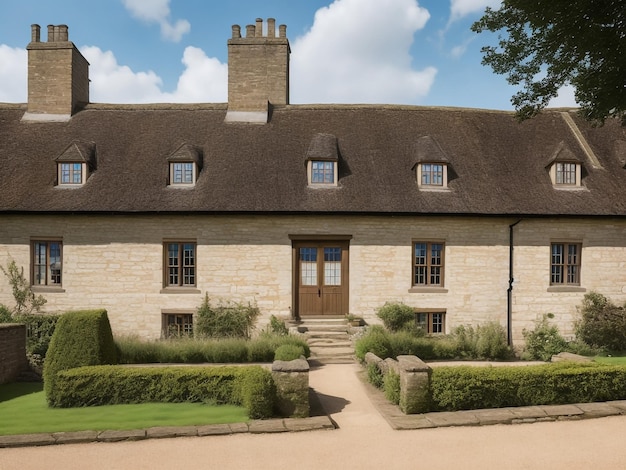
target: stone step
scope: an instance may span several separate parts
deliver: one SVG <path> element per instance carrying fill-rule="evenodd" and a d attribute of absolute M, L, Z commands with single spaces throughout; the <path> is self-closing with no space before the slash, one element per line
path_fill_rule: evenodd
<path fill-rule="evenodd" d="M 299 325 L 298 330 L 302 332 L 342 332 L 347 333 L 348 329 L 348 324 L 330 325 L 313 325 L 307 324 L 305 325 Z"/>
<path fill-rule="evenodd" d="M 344 342 L 334 342 L 326 343 L 312 342 L 308 342 L 309 348 L 323 349 L 323 348 L 336 350 L 338 348 L 349 348 L 353 350 L 352 344 L 349 340 Z"/>
<path fill-rule="evenodd" d="M 312 356 L 319 355 L 327 354 L 338 355 L 354 355 L 354 349 L 351 347 L 341 346 L 329 348 L 330 347 L 317 347 L 313 346 L 315 347 L 310 347 L 311 354 Z"/>
<path fill-rule="evenodd" d="M 309 332 L 305 334 L 306 338 L 311 339 L 318 339 L 339 340 L 344 340 L 349 339 L 350 336 L 345 332 Z"/>

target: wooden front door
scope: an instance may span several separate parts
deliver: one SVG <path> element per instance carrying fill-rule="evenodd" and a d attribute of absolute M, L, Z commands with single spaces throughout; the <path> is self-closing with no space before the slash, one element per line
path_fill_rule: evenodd
<path fill-rule="evenodd" d="M 335 242 L 331 241 L 313 242 L 299 242 L 294 245 L 296 264 L 294 284 L 297 291 L 295 297 L 298 316 L 344 315 L 348 313 L 348 242 L 342 241 Z"/>

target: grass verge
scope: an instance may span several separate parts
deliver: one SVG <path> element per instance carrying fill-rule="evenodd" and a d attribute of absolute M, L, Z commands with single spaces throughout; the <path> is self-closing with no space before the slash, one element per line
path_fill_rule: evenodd
<path fill-rule="evenodd" d="M 196 403 L 153 403 L 130 405 L 117 405 L 61 409 L 48 407 L 41 383 L 13 383 L 0 386 L 0 435 L 27 434 L 32 433 L 93 430 L 121 430 L 140 429 L 158 426 L 178 426 L 232 423 L 248 421 L 247 410 L 242 407 L 227 405 L 218 406 Z"/>
<path fill-rule="evenodd" d="M 615 365 L 619 365 L 626 366 L 626 356 L 596 356 L 593 361 L 603 364 Z"/>

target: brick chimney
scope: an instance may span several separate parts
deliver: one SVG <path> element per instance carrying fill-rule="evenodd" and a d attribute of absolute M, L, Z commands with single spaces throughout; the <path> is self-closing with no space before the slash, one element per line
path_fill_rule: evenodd
<path fill-rule="evenodd" d="M 232 37 L 228 42 L 228 111 L 226 117 L 226 122 L 243 122 L 263 124 L 268 122 L 270 107 L 289 104 L 289 60 L 290 48 L 285 25 L 280 25 L 277 37 L 275 19 L 271 18 L 267 20 L 267 34 L 263 36 L 263 20 L 258 18 L 255 25 L 247 25 L 245 38 L 241 36 L 241 29 L 239 25 L 232 25 Z"/>
<path fill-rule="evenodd" d="M 89 77 L 88 73 L 89 63 L 68 38 L 68 29 L 66 25 L 48 26 L 48 42 L 40 42 L 40 26 L 34 23 L 31 27 L 31 42 L 27 45 L 28 57 L 28 100 L 27 111 L 23 119 L 38 121 L 62 121 L 67 120 L 89 102 Z"/>

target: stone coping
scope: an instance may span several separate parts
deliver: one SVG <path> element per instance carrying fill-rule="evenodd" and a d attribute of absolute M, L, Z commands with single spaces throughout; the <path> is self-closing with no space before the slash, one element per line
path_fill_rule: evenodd
<path fill-rule="evenodd" d="M 467 410 L 452 412 L 433 412 L 409 415 L 404 414 L 398 407 L 387 400 L 383 392 L 368 382 L 365 371 L 359 371 L 358 375 L 371 401 L 392 428 L 396 430 L 407 430 L 457 426 L 478 426 L 500 424 L 518 424 L 551 421 L 576 420 L 598 418 L 610 416 L 626 415 L 626 400 L 560 405 L 543 405 L 489 409 Z"/>
<path fill-rule="evenodd" d="M 200 437 L 214 435 L 225 435 L 241 433 L 277 433 L 335 429 L 335 425 L 328 416 L 316 416 L 308 418 L 290 418 L 259 420 L 253 420 L 243 423 L 220 424 L 197 426 L 189 426 L 153 427 L 145 429 L 126 430 L 90 431 L 62 432 L 14 435 L 0 436 L 0 448 L 36 446 L 93 442 L 109 442 L 132 441 L 156 438 L 191 437 Z"/>

